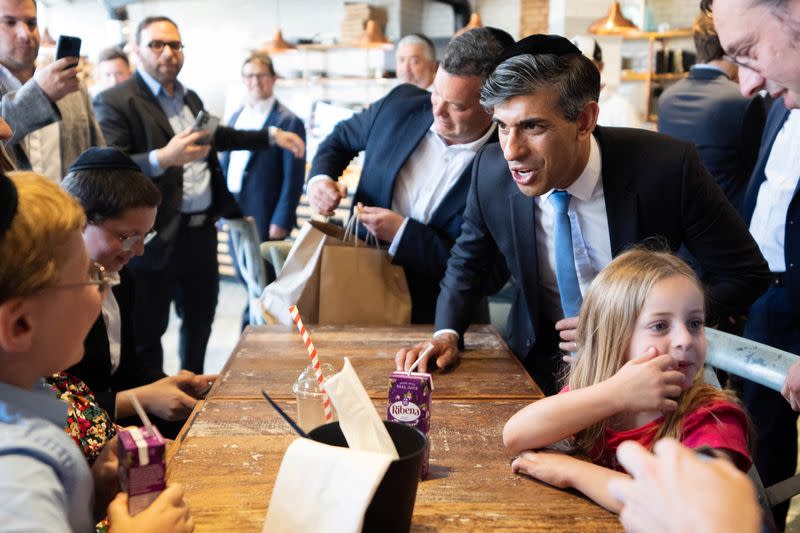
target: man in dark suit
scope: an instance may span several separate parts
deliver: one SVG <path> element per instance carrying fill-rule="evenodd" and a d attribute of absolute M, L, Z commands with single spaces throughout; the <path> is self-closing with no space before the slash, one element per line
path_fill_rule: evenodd
<path fill-rule="evenodd" d="M 545 392 L 556 392 L 556 373 L 560 357 L 554 323 L 562 333 L 562 349 L 574 351 L 574 331 L 582 297 L 594 277 L 614 256 L 632 244 L 654 236 L 676 251 L 683 243 L 703 266 L 710 305 L 710 321 L 744 311 L 768 284 L 767 266 L 740 218 L 702 166 L 691 144 L 642 130 L 595 127 L 598 112 L 599 74 L 595 66 L 563 37 L 535 35 L 517 42 L 483 86 L 481 102 L 493 112 L 501 143 L 489 145 L 476 156 L 461 236 L 454 246 L 437 304 L 434 338 L 411 349 L 397 352 L 397 368 L 408 368 L 430 341 L 433 346 L 421 367 L 433 356 L 439 368 L 456 362 L 466 326 L 465 313 L 482 293 L 482 279 L 487 266 L 502 256 L 519 286 L 510 315 L 506 336 L 509 345 Z"/>
<path fill-rule="evenodd" d="M 692 142 L 697 148 L 703 163 L 736 209 L 741 210 L 743 195 L 757 158 L 765 117 L 764 103 L 760 96 L 744 97 L 740 93 L 737 81 L 738 66 L 726 59 L 710 16 L 703 11 L 694 22 L 693 33 L 698 63 L 692 67 L 687 78 L 679 81 L 664 91 L 659 99 L 658 128 L 660 133 Z"/>
<path fill-rule="evenodd" d="M 307 195 L 313 208 L 321 214 L 331 214 L 347 190 L 336 181 L 353 157 L 365 149 L 365 159 L 353 203 L 360 204 L 360 220 L 378 239 L 387 243 L 394 263 L 404 267 L 412 302 L 412 323 L 429 323 L 433 321 L 436 298 L 451 247 L 460 232 L 473 158 L 479 148 L 496 137 L 491 118 L 479 104 L 479 90 L 503 48 L 503 44 L 492 30 L 483 28 L 463 33 L 449 43 L 434 80 L 432 94 L 409 84 L 402 84 L 366 110 L 339 124 L 320 146 L 312 165 Z"/>
<path fill-rule="evenodd" d="M 266 149 L 272 144 L 266 132 L 258 131 L 245 132 L 220 127 L 209 137 L 209 132 L 192 130 L 196 115 L 204 108 L 202 102 L 195 93 L 184 88 L 176 78 L 183 64 L 183 45 L 177 26 L 167 17 L 148 17 L 137 26 L 134 53 L 139 59 L 137 73 L 130 79 L 98 95 L 95 99 L 95 109 L 107 142 L 129 154 L 147 176 L 154 179 L 162 194 L 162 203 L 156 219 L 157 236 L 145 249 L 145 255 L 130 262 L 138 285 L 135 309 L 138 354 L 155 367 L 163 363 L 161 338 L 168 325 L 170 302 L 175 301 L 177 313 L 182 319 L 179 347 L 182 368 L 201 374 L 216 306 L 219 284 L 215 219 L 220 216 L 236 217 L 242 213 L 227 188 L 217 157 L 217 150 L 244 149 Z M 293 149 L 301 156 L 305 144 L 294 134 L 277 130 L 272 137 L 276 143 Z"/>
<path fill-rule="evenodd" d="M 132 257 L 142 255 L 146 241 L 153 236 L 153 227 L 161 197 L 159 190 L 129 157 L 115 148 L 91 148 L 79 156 L 69 169 L 61 186 L 80 202 L 88 218 L 82 235 L 90 259 L 99 264 L 110 274 L 118 276 L 120 282 L 104 295 L 101 316 L 95 321 L 84 342 L 84 358 L 66 371 L 84 381 L 94 393 L 98 403 L 116 420 L 123 424 L 126 418 L 136 416 L 128 392 L 134 393 L 162 430 L 170 434 L 176 433 L 196 403 L 196 398 L 216 376 L 198 375 L 185 370 L 175 376 L 167 376 L 160 367 L 150 367 L 137 355 L 133 319 L 135 289 L 133 276 L 125 266 Z M 179 426 L 165 421 L 180 421 Z"/>

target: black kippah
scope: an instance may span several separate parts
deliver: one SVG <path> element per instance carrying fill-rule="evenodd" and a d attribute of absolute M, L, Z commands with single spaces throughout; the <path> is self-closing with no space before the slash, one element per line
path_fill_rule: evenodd
<path fill-rule="evenodd" d="M 516 56 L 525 54 L 538 55 L 550 54 L 559 56 L 575 54 L 581 55 L 580 49 L 574 45 L 571 41 L 562 36 L 556 35 L 538 34 L 534 34 L 523 38 L 507 49 L 500 56 L 498 64 Z"/>
<path fill-rule="evenodd" d="M 12 181 L 4 174 L 0 172 L 0 239 L 10 227 L 17 211 L 18 203 L 18 197 L 16 189 Z"/>
<path fill-rule="evenodd" d="M 103 148 L 97 147 L 92 147 L 83 152 L 73 163 L 68 169 L 66 173 L 82 170 L 94 169 L 113 170 L 132 170 L 137 172 L 141 172 L 141 168 L 127 155 L 115 148 L 107 147 Z"/>

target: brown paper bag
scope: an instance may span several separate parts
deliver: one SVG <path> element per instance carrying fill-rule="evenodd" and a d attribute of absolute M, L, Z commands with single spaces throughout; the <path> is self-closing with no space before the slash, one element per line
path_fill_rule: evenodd
<path fill-rule="evenodd" d="M 401 325 L 410 323 L 411 301 L 403 268 L 391 264 L 388 253 L 353 236 L 357 233 L 357 221 L 353 216 L 347 230 L 329 223 L 312 220 L 303 227 L 276 280 L 265 288 L 261 298 L 262 308 L 267 322 L 292 325 L 287 308 L 296 303 L 305 323 L 339 324 Z"/>

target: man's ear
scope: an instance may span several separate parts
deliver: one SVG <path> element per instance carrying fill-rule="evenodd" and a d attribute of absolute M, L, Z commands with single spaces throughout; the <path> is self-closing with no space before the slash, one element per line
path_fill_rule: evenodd
<path fill-rule="evenodd" d="M 28 298 L 13 298 L 0 304 L 0 350 L 9 353 L 26 353 L 33 347 L 33 325 L 32 318 L 33 314 L 32 303 Z"/>
<path fill-rule="evenodd" d="M 593 101 L 587 101 L 584 105 L 577 118 L 578 131 L 577 131 L 579 138 L 585 138 L 592 134 L 595 128 L 599 114 L 599 106 L 597 102 Z"/>

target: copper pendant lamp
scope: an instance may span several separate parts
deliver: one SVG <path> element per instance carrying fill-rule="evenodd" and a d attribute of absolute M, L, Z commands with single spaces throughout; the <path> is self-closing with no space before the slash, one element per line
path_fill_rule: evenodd
<path fill-rule="evenodd" d="M 607 16 L 593 22 L 588 28 L 588 32 L 594 34 L 599 34 L 616 35 L 634 31 L 638 31 L 638 27 L 629 19 L 623 16 L 620 5 L 618 1 L 612 1 Z"/>
<path fill-rule="evenodd" d="M 483 27 L 482 20 L 480 14 L 476 12 L 472 12 L 470 16 L 468 23 L 454 33 L 454 37 L 458 36 L 471 29 Z"/>
<path fill-rule="evenodd" d="M 378 47 L 385 47 L 389 41 L 376 21 L 371 19 L 367 20 L 366 27 L 359 40 L 359 46 L 367 48 Z"/>

